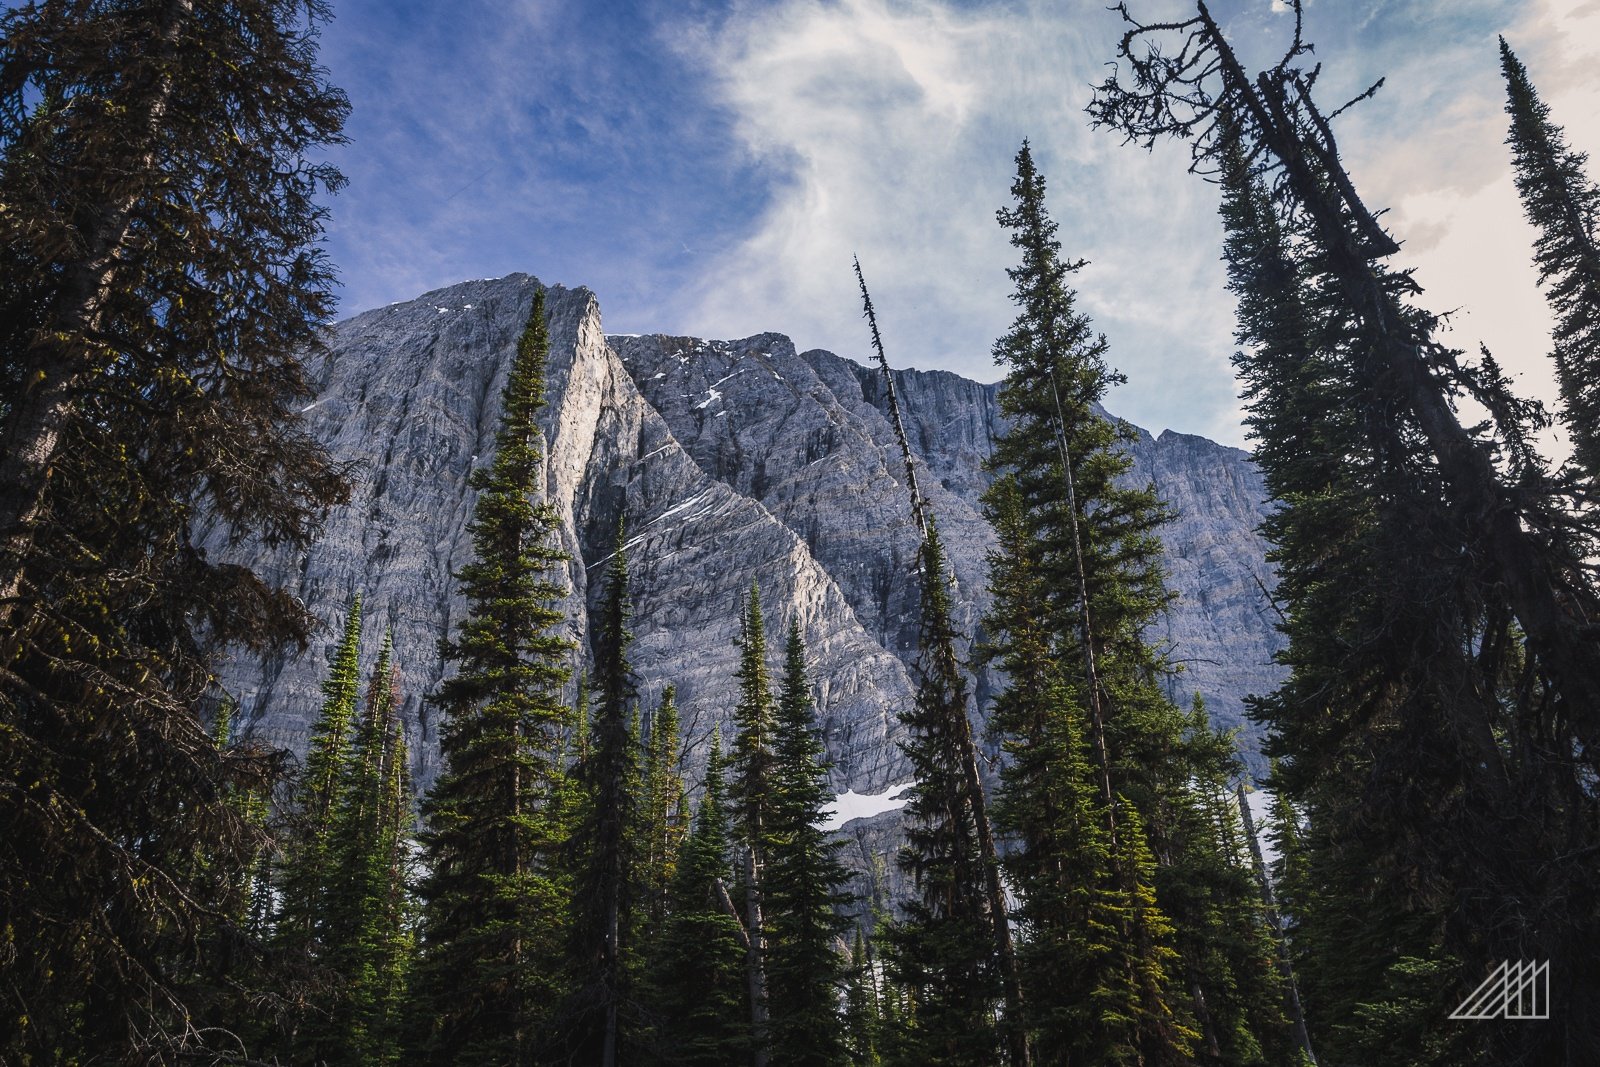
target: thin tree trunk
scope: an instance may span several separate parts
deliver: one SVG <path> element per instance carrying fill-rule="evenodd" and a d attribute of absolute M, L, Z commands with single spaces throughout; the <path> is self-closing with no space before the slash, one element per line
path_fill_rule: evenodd
<path fill-rule="evenodd" d="M 1050 373 L 1050 385 L 1055 411 L 1056 439 L 1066 492 L 1079 597 L 1079 626 L 1093 739 L 1101 776 L 1101 789 L 1113 856 L 1117 854 L 1117 832 L 1115 812 L 1115 797 L 1111 778 L 1109 754 L 1105 736 L 1105 719 L 1093 641 L 1094 633 L 1076 502 L 1075 481 L 1066 439 L 1065 416 L 1053 367 Z"/>
<path fill-rule="evenodd" d="M 960 739 L 964 754 L 964 769 L 985 872 L 986 890 L 990 905 L 993 931 L 1007 1005 L 1004 1029 L 1010 1064 L 1014 1067 L 1029 1067 L 1031 1057 L 1023 1016 L 1024 1000 L 997 853 L 993 837 L 971 729 L 963 708 L 961 719 L 964 728 Z"/>
<path fill-rule="evenodd" d="M 900 447 L 905 468 L 913 515 L 921 534 L 926 538 L 927 530 L 926 502 L 920 491 L 913 458 L 903 423 L 894 380 L 887 361 L 875 315 L 875 310 L 866 286 L 863 273 L 858 259 L 852 258 L 863 301 L 864 316 L 868 321 L 876 360 L 881 370 L 892 422 Z"/>
<path fill-rule="evenodd" d="M 1023 1019 L 1023 995 L 1002 880 L 971 726 L 964 707 L 960 711 L 958 746 L 985 873 L 985 892 L 988 899 L 995 948 L 1001 971 L 1006 1008 L 1005 1031 L 1010 1067 L 1029 1067 L 1031 1055 Z M 896 389 L 883 347 L 873 307 L 858 259 L 853 261 L 876 358 L 882 373 L 890 414 L 904 461 L 913 515 L 925 542 L 929 532 L 929 510 L 920 491 L 913 458 L 900 411 Z M 959 677 L 960 667 L 953 648 L 945 647 L 934 653 L 951 661 L 945 665 L 950 677 Z M 937 580 L 938 576 L 923 575 L 922 581 Z"/>
<path fill-rule="evenodd" d="M 1285 1000 L 1297 1041 L 1312 1067 L 1317 1063 L 1307 1028 L 1281 916 L 1276 906 L 1275 893 L 1260 844 L 1243 782 L 1236 786 L 1236 797 L 1263 905 L 1263 911 L 1273 938 L 1276 951 L 1276 964 L 1285 986 Z"/>
<path fill-rule="evenodd" d="M 751 1062 L 754 1067 L 767 1067 L 769 1055 L 767 993 L 764 969 L 765 939 L 763 928 L 761 890 L 762 864 L 757 854 L 757 846 L 751 845 L 745 849 L 746 873 L 747 984 L 749 993 L 753 1044 Z"/>

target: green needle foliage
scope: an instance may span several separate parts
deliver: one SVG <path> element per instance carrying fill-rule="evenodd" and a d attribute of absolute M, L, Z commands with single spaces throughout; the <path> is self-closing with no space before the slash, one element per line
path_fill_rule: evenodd
<path fill-rule="evenodd" d="M 323 704 L 309 737 L 307 758 L 295 792 L 293 833 L 285 848 L 280 907 L 276 933 L 280 945 L 294 953 L 315 954 L 326 911 L 326 897 L 337 859 L 333 845 L 333 826 L 342 801 L 347 767 L 354 738 L 360 693 L 359 650 L 362 628 L 361 601 L 359 594 L 351 603 L 329 673 L 322 683 Z"/>
<path fill-rule="evenodd" d="M 853 1067 L 878 1067 L 882 1063 L 878 1048 L 882 1023 L 879 979 L 876 965 L 869 953 L 859 925 L 855 930 L 845 992 L 845 1038 L 849 1064 Z"/>
<path fill-rule="evenodd" d="M 1190 142 L 1195 166 L 1224 181 L 1230 282 L 1240 299 L 1241 362 L 1262 471 L 1281 508 L 1264 524 L 1279 570 L 1289 680 L 1252 710 L 1272 731 L 1269 749 L 1280 761 L 1275 783 L 1302 817 L 1304 887 L 1289 897 L 1308 910 L 1290 913 L 1312 1039 L 1320 1056 L 1337 1062 L 1584 1063 L 1600 1056 L 1600 921 L 1583 858 L 1598 850 L 1595 792 L 1600 649 L 1591 638 L 1600 603 L 1593 567 L 1596 531 L 1585 485 L 1547 476 L 1525 448 L 1538 421 L 1536 408 L 1514 397 L 1491 362 L 1469 367 L 1441 339 L 1441 320 L 1419 306 L 1416 279 L 1384 263 L 1400 247 L 1362 201 L 1340 159 L 1330 114 L 1315 101 L 1309 42 L 1298 36 L 1300 0 L 1290 0 L 1297 34 L 1274 67 L 1251 74 L 1204 3 L 1189 18 L 1141 24 L 1129 13 L 1118 66 L 1090 110 L 1141 145 L 1170 136 Z M 1546 959 L 1553 974 L 1549 1025 L 1451 1025 L 1446 1016 L 1499 961 Z M 1479 427 L 1463 426 L 1453 400 L 1465 392 L 1482 401 L 1492 417 Z"/>
<path fill-rule="evenodd" d="M 724 763 L 719 736 L 714 734 L 698 811 L 673 875 L 663 933 L 649 972 L 655 1010 L 658 1014 L 664 1062 L 681 1067 L 746 1067 L 752 1053 L 746 973 L 748 940 L 729 893 L 731 837 L 723 785 Z"/>
<path fill-rule="evenodd" d="M 991 558 L 990 654 L 1009 680 L 991 711 L 991 725 L 1008 755 L 996 819 L 1014 843 L 1006 862 L 1022 903 L 1025 1002 L 1040 1062 L 1185 1062 L 1193 1053 L 1227 1063 L 1263 1063 L 1285 1055 L 1291 1040 L 1265 917 L 1231 802 L 1228 782 L 1241 773 L 1230 739 L 1212 732 L 1200 705 L 1183 712 L 1163 692 L 1173 669 L 1145 636 L 1169 602 L 1157 533 L 1170 514 L 1150 486 L 1128 485 L 1130 428 L 1112 424 L 1098 408 L 1106 389 L 1120 378 L 1105 365 L 1106 341 L 1092 332 L 1066 280 L 1083 264 L 1064 261 L 1044 202 L 1045 184 L 1025 142 L 1018 156 L 1013 206 L 998 213 L 1023 261 L 1011 271 L 1019 313 L 1011 331 L 994 345 L 997 361 L 1009 368 L 999 401 L 1010 422 L 991 459 L 998 478 L 984 499 L 1001 544 Z"/>
<path fill-rule="evenodd" d="M 681 741 L 675 686 L 668 685 L 650 722 L 643 775 L 643 809 L 640 820 L 638 854 L 643 930 L 641 936 L 647 945 L 656 942 L 667 916 L 669 895 L 683 842 L 689 830 L 687 791 L 682 773 L 680 751 Z"/>
<path fill-rule="evenodd" d="M 849 923 L 837 910 L 850 899 L 842 890 L 850 876 L 837 857 L 842 845 L 820 828 L 832 799 L 824 765 L 825 752 L 818 729 L 805 662 L 806 650 L 797 619 L 789 628 L 776 716 L 775 779 L 764 893 L 770 943 L 767 965 L 773 1064 L 800 1067 L 831 1067 L 845 1062 L 847 1048 L 838 1004 L 848 968 L 838 946 Z"/>
<path fill-rule="evenodd" d="M 770 684 L 765 629 L 758 586 L 753 582 L 740 619 L 738 682 L 740 698 L 734 710 L 735 738 L 729 763 L 732 779 L 729 789 L 733 834 L 739 856 L 738 873 L 744 908 L 744 927 L 748 937 L 746 972 L 753 1060 L 757 1067 L 764 1067 L 770 1054 L 769 995 L 766 970 L 769 947 L 766 893 L 779 785 L 776 709 Z"/>
<path fill-rule="evenodd" d="M 1556 321 L 1553 352 L 1562 398 L 1562 415 L 1571 436 L 1576 464 L 1592 479 L 1600 479 L 1600 244 L 1595 227 L 1600 216 L 1600 189 L 1586 176 L 1587 156 L 1568 147 L 1563 129 L 1550 120 L 1548 107 L 1539 97 L 1523 64 L 1502 37 L 1499 43 L 1511 125 L 1507 143 L 1511 148 L 1516 184 L 1529 222 L 1540 231 L 1535 243 L 1535 263 Z"/>
<path fill-rule="evenodd" d="M 904 996 L 904 1010 L 885 1011 L 883 1048 L 884 1062 L 907 1065 L 979 1065 L 1001 1063 L 1002 1046 L 995 1013 L 1003 991 L 976 815 L 981 799 L 973 796 L 966 764 L 970 736 L 967 683 L 951 650 L 959 636 L 952 621 L 949 572 L 936 525 L 930 521 L 919 559 L 922 589 L 919 679 L 914 705 L 900 716 L 909 736 L 901 744 L 915 777 L 904 812 L 907 843 L 896 860 L 915 885 L 915 895 L 904 904 L 904 916 L 882 933 L 889 980 Z"/>
<path fill-rule="evenodd" d="M 441 645 L 457 672 L 443 683 L 433 701 L 445 715 L 440 740 L 445 769 L 424 802 L 422 910 L 410 1016 L 419 1029 L 411 1061 L 523 1067 L 550 1036 L 551 1017 L 565 993 L 561 980 L 569 914 L 570 878 L 560 861 L 568 836 L 563 745 L 574 713 L 562 698 L 572 644 L 556 631 L 565 617 L 555 605 L 567 592 L 558 575 L 569 556 L 558 547 L 559 519 L 553 506 L 536 498 L 543 479 L 537 412 L 544 402 L 544 374 L 549 342 L 543 291 L 537 294 L 502 397 L 503 411 L 491 465 L 474 471 L 469 484 L 479 492 L 471 526 L 475 558 L 457 573 L 469 610 L 455 637 Z"/>
<path fill-rule="evenodd" d="M 366 705 L 344 773 L 344 782 L 332 835 L 333 877 L 327 894 L 325 951 L 328 967 L 338 975 L 339 989 L 321 1046 L 320 1057 L 331 1063 L 384 1064 L 398 1061 L 401 997 L 412 945 L 407 877 L 412 810 L 409 768 L 398 714 L 399 700 L 397 672 L 392 660 L 392 638 L 386 637 L 368 689 Z"/>
<path fill-rule="evenodd" d="M 584 802 L 573 836 L 574 870 L 573 964 L 575 985 L 564 1022 L 575 1061 L 608 1066 L 637 1059 L 639 1009 L 632 986 L 636 934 L 637 878 L 640 777 L 637 739 L 632 729 L 637 692 L 628 658 L 628 569 L 625 537 L 620 529 L 607 571 L 597 623 L 594 676 L 596 691 L 588 752 L 575 771 Z"/>
<path fill-rule="evenodd" d="M 1066 279 L 1083 264 L 1064 260 L 1044 203 L 1045 184 L 1025 141 L 1018 154 L 1013 205 L 997 213 L 1023 260 L 1010 270 L 1019 317 L 994 347 L 997 362 L 1008 368 L 999 403 L 1010 424 L 990 460 L 998 478 L 984 499 L 1002 546 L 991 558 L 991 650 L 1009 678 L 991 713 L 991 727 L 1014 759 L 1003 773 L 999 823 L 1015 842 L 1008 858 L 1026 917 L 1023 940 L 1034 971 L 1024 979 L 1041 1063 L 1093 1058 L 1106 1062 L 1185 1063 L 1196 1039 L 1193 1004 L 1182 988 L 1170 917 L 1156 900 L 1152 878 L 1153 846 L 1171 836 L 1166 811 L 1185 787 L 1184 717 L 1164 696 L 1160 682 L 1171 670 L 1143 633 L 1168 602 L 1156 532 L 1169 515 L 1151 488 L 1125 485 L 1131 428 L 1108 421 L 1097 408 L 1106 388 L 1122 379 L 1105 366 L 1105 339 L 1093 334 Z"/>
<path fill-rule="evenodd" d="M 263 834 L 235 799 L 266 790 L 282 766 L 246 746 L 219 748 L 202 721 L 213 651 L 231 645 L 275 653 L 306 635 L 311 621 L 300 604 L 249 569 L 198 550 L 200 514 L 220 540 L 303 547 L 347 486 L 323 448 L 305 434 L 297 414 L 309 395 L 303 364 L 332 309 L 318 198 L 343 182 L 321 159 L 338 139 L 348 104 L 317 65 L 317 29 L 327 13 L 323 3 L 282 0 L 50 2 L 10 4 L 0 16 L 0 471 L 0 1059 L 10 1062 L 159 1061 L 239 1049 L 232 1030 L 243 1016 L 231 978 L 236 879 L 260 854 Z"/>

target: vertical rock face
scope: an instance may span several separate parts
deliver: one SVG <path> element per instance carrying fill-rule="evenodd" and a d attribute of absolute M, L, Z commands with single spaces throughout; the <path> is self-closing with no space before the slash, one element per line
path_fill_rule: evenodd
<path fill-rule="evenodd" d="M 551 287 L 547 297 L 552 339 L 546 407 L 541 411 L 548 494 L 562 516 L 571 595 L 566 606 L 576 666 L 585 654 L 589 610 L 620 529 L 631 558 L 635 665 L 647 708 L 669 682 L 678 686 L 691 768 L 698 773 L 710 731 L 732 714 L 737 605 L 755 581 L 775 630 L 797 617 L 805 633 L 835 787 L 876 794 L 907 779 L 895 715 L 911 696 L 916 636 L 915 540 L 899 456 L 876 372 L 823 351 L 798 352 L 788 338 L 772 333 L 730 342 L 603 335 L 597 301 L 588 290 Z M 471 469 L 490 458 L 506 371 L 539 282 L 525 275 L 465 283 L 355 317 L 336 327 L 328 353 L 313 367 L 317 396 L 304 414 L 309 429 L 352 467 L 353 500 L 330 516 L 324 535 L 307 553 L 250 553 L 259 570 L 300 596 L 324 624 L 304 654 L 268 661 L 225 662 L 220 683 L 241 699 L 243 720 L 257 737 L 303 752 L 337 625 L 351 597 L 363 595 L 367 622 L 364 658 L 374 658 L 384 629 L 393 631 L 416 767 L 423 788 L 438 774 L 437 715 L 425 700 L 443 675 L 436 642 L 464 613 L 451 574 L 470 558 Z M 1173 684 L 1180 700 L 1200 691 L 1219 723 L 1238 724 L 1245 694 L 1270 690 L 1278 677 L 1270 655 L 1279 644 L 1264 595 L 1272 580 L 1255 527 L 1266 506 L 1261 480 L 1243 452 L 1170 431 L 1137 441 L 1133 477 L 1152 481 L 1181 514 L 1166 535 L 1173 585 L 1181 594 L 1161 633 L 1188 668 Z M 961 621 L 974 631 L 987 604 L 984 556 L 994 543 L 977 501 L 988 480 L 982 463 L 1002 425 L 993 388 L 944 372 L 899 371 L 896 376 L 909 436 L 953 562 Z M 893 828 L 886 814 L 853 831 L 864 850 Z M 995 678 L 981 677 L 978 714 Z"/>

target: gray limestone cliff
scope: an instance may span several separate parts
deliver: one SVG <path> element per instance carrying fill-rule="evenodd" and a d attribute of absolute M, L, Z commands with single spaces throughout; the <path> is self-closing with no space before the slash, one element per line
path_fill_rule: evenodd
<path fill-rule="evenodd" d="M 776 628 L 798 617 L 806 637 L 821 720 L 838 792 L 878 793 L 907 779 L 895 715 L 911 695 L 915 638 L 914 531 L 878 372 L 824 351 L 800 352 L 778 333 L 725 342 L 661 336 L 605 336 L 593 293 L 554 286 L 547 292 L 552 341 L 545 409 L 547 493 L 561 513 L 570 563 L 569 633 L 581 651 L 598 577 L 622 524 L 631 558 L 635 665 L 647 707 L 667 683 L 677 684 L 692 768 L 699 768 L 711 728 L 731 715 L 737 605 L 754 580 Z M 322 624 L 306 652 L 265 662 L 236 659 L 223 664 L 220 684 L 240 698 L 242 721 L 253 736 L 303 752 L 336 628 L 352 596 L 363 595 L 367 622 L 363 659 L 374 659 L 384 630 L 392 630 L 420 787 L 438 774 L 437 715 L 425 700 L 443 675 L 436 641 L 464 612 L 450 574 L 469 559 L 470 469 L 489 460 L 506 370 L 539 283 L 521 274 L 453 286 L 340 322 L 312 369 L 316 396 L 304 413 L 308 428 L 353 468 L 351 502 L 330 515 L 323 535 L 309 551 L 252 554 L 263 574 L 302 598 Z M 1265 593 L 1273 581 L 1256 527 L 1267 505 L 1260 477 L 1244 453 L 1192 435 L 1139 435 L 1131 477 L 1153 482 L 1179 514 L 1165 534 L 1172 585 L 1181 594 L 1159 633 L 1186 668 L 1172 683 L 1176 699 L 1202 693 L 1216 722 L 1240 725 L 1245 694 L 1271 690 L 1280 674 L 1270 657 L 1280 644 Z M 909 436 L 950 552 L 963 622 L 974 629 L 986 605 L 985 554 L 993 544 L 977 500 L 988 480 L 982 464 L 1001 425 L 994 388 L 945 372 L 896 371 Z M 893 814 L 848 828 L 865 851 L 892 837 Z M 983 677 L 975 716 L 996 679 Z"/>

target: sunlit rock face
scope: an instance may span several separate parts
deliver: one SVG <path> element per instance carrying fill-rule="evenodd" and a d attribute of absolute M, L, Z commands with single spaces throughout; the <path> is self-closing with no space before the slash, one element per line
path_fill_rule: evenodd
<path fill-rule="evenodd" d="M 801 352 L 779 333 L 726 342 L 662 336 L 605 336 L 595 295 L 553 285 L 547 295 L 552 338 L 545 409 L 546 493 L 561 515 L 571 595 L 566 604 L 576 667 L 587 654 L 590 614 L 621 528 L 630 559 L 634 664 L 647 710 L 667 684 L 677 685 L 690 773 L 697 779 L 713 728 L 727 729 L 733 706 L 738 607 L 754 582 L 761 588 L 775 672 L 790 619 L 802 626 L 835 792 L 875 796 L 908 780 L 896 713 L 911 699 L 916 659 L 915 531 L 878 372 L 824 351 Z M 426 699 L 444 674 L 436 642 L 465 612 L 451 575 L 470 559 L 468 472 L 490 460 L 505 376 L 539 282 L 519 274 L 464 283 L 356 316 L 334 327 L 328 352 L 312 366 L 316 395 L 304 414 L 307 428 L 352 468 L 352 501 L 330 514 L 322 537 L 304 553 L 226 547 L 302 598 L 322 624 L 306 651 L 263 662 L 232 658 L 221 669 L 221 684 L 240 699 L 243 722 L 253 735 L 301 753 L 320 702 L 319 686 L 349 600 L 361 594 L 367 623 L 362 658 L 370 667 L 386 629 L 393 634 L 416 773 L 422 789 L 438 775 L 438 717 Z M 1243 452 L 1197 437 L 1169 432 L 1134 443 L 1132 480 L 1153 483 L 1180 516 L 1165 532 L 1172 585 L 1181 596 L 1155 633 L 1186 668 L 1172 683 L 1172 696 L 1186 702 L 1198 691 L 1218 723 L 1240 724 L 1245 694 L 1270 691 L 1280 674 L 1270 658 L 1279 644 L 1266 594 L 1273 581 L 1255 527 L 1268 507 L 1260 476 Z M 895 376 L 912 448 L 952 560 L 959 621 L 975 633 L 986 606 L 985 555 L 994 544 L 978 499 L 989 479 L 982 465 L 1002 424 L 993 387 L 944 372 L 898 371 Z M 898 836 L 893 811 L 842 828 L 864 868 Z M 978 726 L 997 677 L 976 678 Z"/>

